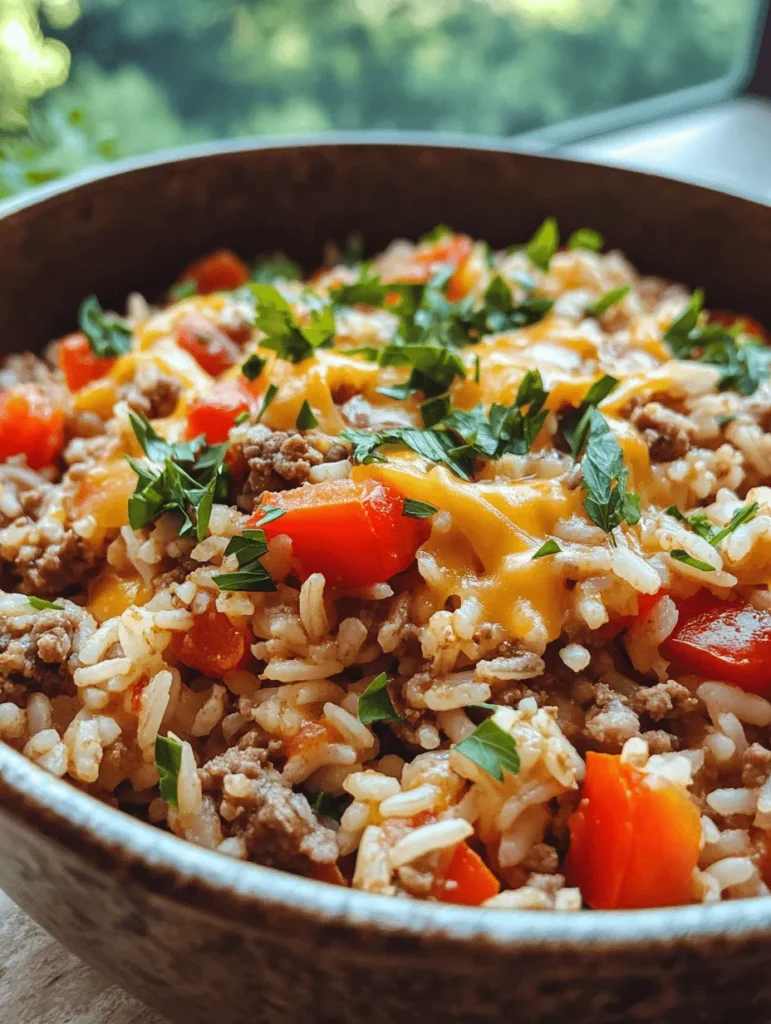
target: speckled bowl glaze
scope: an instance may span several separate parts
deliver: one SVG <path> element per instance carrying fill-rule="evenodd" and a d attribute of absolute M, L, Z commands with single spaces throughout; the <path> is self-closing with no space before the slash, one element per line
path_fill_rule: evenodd
<path fill-rule="evenodd" d="M 767 1022 L 771 1017 L 771 899 L 654 911 L 574 914 L 487 911 L 379 897 L 290 876 L 199 849 L 109 808 L 45 773 L 0 742 L 0 884 L 24 909 L 75 953 L 174 1020 L 203 1024 L 251 1021 L 273 1024 L 508 1021 L 573 1023 L 670 1020 Z M 556 215 L 565 231 L 592 225 L 644 270 L 706 287 L 711 303 L 771 319 L 768 260 L 771 243 L 771 209 L 741 199 L 652 176 L 487 147 L 359 138 L 354 140 L 251 144 L 185 152 L 54 187 L 0 209 L 0 346 L 8 351 L 36 348 L 73 327 L 74 312 L 85 293 L 119 305 L 130 289 L 158 294 L 189 259 L 224 244 L 248 255 L 280 248 L 312 267 L 326 242 L 360 230 L 372 251 L 399 235 L 416 236 L 441 221 L 500 245 L 528 236 L 546 214 Z"/>

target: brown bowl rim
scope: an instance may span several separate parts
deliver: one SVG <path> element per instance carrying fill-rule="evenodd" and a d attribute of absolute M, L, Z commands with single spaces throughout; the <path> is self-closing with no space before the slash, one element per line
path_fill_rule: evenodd
<path fill-rule="evenodd" d="M 39 834 L 83 857 L 98 868 L 131 878 L 159 896 L 203 907 L 215 915 L 246 922 L 261 908 L 291 913 L 317 925 L 379 932 L 384 938 L 439 939 L 452 945 L 482 944 L 501 952 L 580 951 L 590 944 L 594 950 L 635 952 L 674 944 L 696 947 L 711 939 L 740 942 L 771 937 L 771 898 L 757 898 L 649 910 L 572 912 L 484 909 L 386 897 L 310 880 L 259 865 L 238 861 L 187 842 L 118 810 L 54 777 L 0 740 L 0 811 L 35 829 Z M 318 136 L 276 137 L 198 144 L 100 166 L 38 188 L 34 192 L 0 202 L 0 222 L 67 192 L 137 171 L 225 154 L 271 149 L 349 147 L 377 145 L 486 150 L 556 163 L 607 166 L 503 144 L 500 139 L 404 132 L 352 132 Z M 669 180 L 663 176 L 624 168 L 612 168 L 620 176 Z M 698 193 L 726 194 L 721 190 L 681 181 L 683 187 Z M 734 193 L 734 200 L 768 210 L 766 205 Z"/>

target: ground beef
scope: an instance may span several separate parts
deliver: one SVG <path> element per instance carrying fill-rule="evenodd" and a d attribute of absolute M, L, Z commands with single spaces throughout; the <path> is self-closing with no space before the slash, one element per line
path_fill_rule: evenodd
<path fill-rule="evenodd" d="M 639 715 L 647 715 L 654 723 L 666 718 L 681 717 L 694 709 L 698 704 L 698 699 L 685 687 L 673 680 L 666 681 L 649 687 L 643 686 L 639 687 L 630 701 L 631 708 Z"/>
<path fill-rule="evenodd" d="M 70 528 L 66 528 L 60 539 L 47 543 L 43 540 L 36 543 L 22 545 L 12 564 L 12 573 L 20 579 L 19 589 L 24 593 L 46 598 L 57 597 L 84 583 L 93 572 L 102 555 L 101 549 L 90 546 Z"/>
<path fill-rule="evenodd" d="M 176 379 L 160 371 L 154 366 L 150 364 L 141 367 L 132 381 L 124 385 L 119 391 L 119 397 L 125 400 L 132 410 L 145 416 L 150 419 L 163 418 L 172 415 L 177 405 L 182 389 L 181 383 Z"/>
<path fill-rule="evenodd" d="M 771 772 L 771 752 L 759 743 L 752 743 L 744 752 L 742 759 L 741 781 L 743 786 L 753 788 L 763 785 Z"/>
<path fill-rule="evenodd" d="M 586 736 L 593 744 L 604 752 L 615 753 L 619 752 L 627 740 L 640 734 L 640 724 L 638 715 L 617 695 L 590 710 L 586 717 Z"/>
<path fill-rule="evenodd" d="M 205 792 L 212 794 L 219 803 L 219 812 L 231 836 L 237 836 L 245 841 L 249 858 L 263 864 L 302 874 L 312 874 L 316 866 L 333 864 L 337 860 L 338 850 L 334 832 L 319 823 L 305 796 L 294 792 L 282 779 L 275 767 L 270 763 L 266 749 L 243 745 L 244 739 L 238 747 L 232 748 L 205 764 L 198 772 Z M 224 780 L 231 775 L 244 775 L 248 780 L 248 793 L 237 798 L 224 794 Z"/>
<path fill-rule="evenodd" d="M 25 616 L 22 626 L 18 617 L 0 616 L 0 685 L 4 682 L 13 686 L 24 685 L 26 689 L 40 690 L 49 696 L 74 693 L 74 687 L 67 672 L 61 670 L 72 652 L 74 635 L 78 627 L 81 615 L 78 610 L 70 609 L 61 610 L 47 609 L 30 618 Z"/>
<path fill-rule="evenodd" d="M 669 753 L 678 750 L 680 745 L 679 738 L 663 730 L 658 729 L 656 730 L 650 730 L 642 733 L 642 738 L 647 742 L 650 755 Z"/>
<path fill-rule="evenodd" d="M 653 462 L 669 462 L 682 457 L 689 451 L 695 430 L 687 418 L 657 402 L 649 402 L 632 412 L 631 421 L 642 433 L 648 447 L 650 457 Z"/>
<path fill-rule="evenodd" d="M 348 450 L 339 443 L 328 444 L 321 435 L 306 435 L 298 431 L 269 431 L 258 425 L 251 428 L 243 445 L 243 456 L 249 469 L 245 489 L 246 494 L 258 496 L 265 491 L 278 491 L 298 486 L 305 482 L 312 468 L 325 462 L 340 461 L 347 457 Z"/>

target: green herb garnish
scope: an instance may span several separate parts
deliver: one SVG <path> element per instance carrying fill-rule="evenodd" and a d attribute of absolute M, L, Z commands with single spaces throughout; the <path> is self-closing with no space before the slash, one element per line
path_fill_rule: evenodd
<path fill-rule="evenodd" d="M 228 502 L 229 474 L 223 460 L 228 448 L 227 442 L 207 447 L 204 434 L 184 443 L 169 443 L 157 433 L 146 418 L 131 411 L 129 415 L 135 435 L 148 461 L 148 466 L 127 455 L 127 460 L 138 477 L 137 486 L 128 503 L 128 518 L 132 529 L 140 529 L 167 512 L 179 512 L 183 518 L 180 536 L 194 534 L 199 541 L 204 539 L 214 501 Z"/>
<path fill-rule="evenodd" d="M 169 296 L 173 302 L 178 302 L 196 295 L 198 290 L 196 281 L 193 278 L 185 280 L 179 281 L 170 288 Z"/>
<path fill-rule="evenodd" d="M 336 822 L 340 822 L 343 810 L 346 804 L 350 802 L 350 798 L 346 793 L 341 796 L 334 797 L 321 789 L 313 798 L 311 805 L 313 809 L 319 817 L 325 817 L 331 819 Z M 309 794 L 308 798 L 310 803 L 311 798 L 314 794 Z"/>
<path fill-rule="evenodd" d="M 159 776 L 159 787 L 160 797 L 175 810 L 179 810 L 178 795 L 178 787 L 183 747 L 181 742 L 174 737 L 157 735 L 155 741 L 155 766 Z"/>
<path fill-rule="evenodd" d="M 80 306 L 78 318 L 80 327 L 85 335 L 94 354 L 100 358 L 115 357 L 129 353 L 132 347 L 132 332 L 125 320 L 113 313 L 105 313 L 96 296 L 90 295 Z"/>
<path fill-rule="evenodd" d="M 581 463 L 583 487 L 586 493 L 583 504 L 591 520 L 608 534 L 615 543 L 612 532 L 622 521 L 632 525 L 640 520 L 640 501 L 638 496 L 626 490 L 628 471 L 623 462 L 623 454 L 618 442 L 602 414 L 594 407 L 589 409 L 584 455 Z"/>
<path fill-rule="evenodd" d="M 488 718 L 483 722 L 467 737 L 455 745 L 454 749 L 474 762 L 488 774 L 502 783 L 504 769 L 512 774 L 517 774 L 521 765 L 514 737 L 497 725 L 493 718 Z"/>
<path fill-rule="evenodd" d="M 579 228 L 569 236 L 567 243 L 568 250 L 586 250 L 596 252 L 601 251 L 604 245 L 604 240 L 602 235 L 594 229 L 586 228 Z"/>
<path fill-rule="evenodd" d="M 439 423 L 449 414 L 451 405 L 449 394 L 443 394 L 426 400 L 421 404 L 420 409 L 424 427 L 429 428 L 434 426 Z"/>
<path fill-rule="evenodd" d="M 403 515 L 406 516 L 420 519 L 429 518 L 437 513 L 438 509 L 429 503 L 415 499 L 405 498 L 404 500 Z"/>
<path fill-rule="evenodd" d="M 260 341 L 261 347 L 275 351 L 279 357 L 294 363 L 299 363 L 312 356 L 317 349 L 331 345 L 335 332 L 334 315 L 328 306 L 310 311 L 310 325 L 303 326 L 298 322 L 291 306 L 275 287 L 268 284 L 252 283 L 245 289 L 255 303 L 254 324 L 268 336 Z"/>
<path fill-rule="evenodd" d="M 682 563 L 704 572 L 715 572 L 715 567 L 690 555 L 685 551 L 681 549 L 677 549 L 669 552 L 670 556 L 674 559 Z"/>
<path fill-rule="evenodd" d="M 241 366 L 241 373 L 248 381 L 254 381 L 263 371 L 267 361 L 256 353 L 249 355 Z"/>
<path fill-rule="evenodd" d="M 536 560 L 546 556 L 552 555 L 561 552 L 561 548 L 555 539 L 549 539 L 535 552 L 531 559 L 532 560 Z"/>
<path fill-rule="evenodd" d="M 263 567 L 259 560 L 267 553 L 268 547 L 266 536 L 262 526 L 285 515 L 285 510 L 276 508 L 265 509 L 265 514 L 256 528 L 246 529 L 239 535 L 231 537 L 225 550 L 225 555 L 235 555 L 240 569 L 230 573 L 214 575 L 213 580 L 221 590 L 249 592 L 271 592 L 277 589 L 267 570 Z"/>
<path fill-rule="evenodd" d="M 387 295 L 394 291 L 394 286 L 383 282 L 378 276 L 373 273 L 370 266 L 362 263 L 357 281 L 349 284 L 343 284 L 335 286 L 330 289 L 330 298 L 335 306 L 347 306 L 364 305 L 378 308 L 383 306 Z"/>
<path fill-rule="evenodd" d="M 318 421 L 314 414 L 308 401 L 304 399 L 296 420 L 296 427 L 301 430 L 308 430 L 318 426 Z"/>
<path fill-rule="evenodd" d="M 580 405 L 562 418 L 560 422 L 560 431 L 567 442 L 574 457 L 577 457 L 584 444 L 589 424 L 589 410 L 599 405 L 617 386 L 619 382 L 615 377 L 605 374 L 591 385 Z"/>
<path fill-rule="evenodd" d="M 697 512 L 690 516 L 686 516 L 673 505 L 666 509 L 666 513 L 689 526 L 691 530 L 715 547 L 740 526 L 745 523 L 749 522 L 758 515 L 760 509 L 759 502 L 755 501 L 735 509 L 730 521 L 725 527 L 719 528 L 714 526 L 708 519 L 704 512 Z"/>
<path fill-rule="evenodd" d="M 278 388 L 275 384 L 270 383 L 267 388 L 257 415 L 254 422 L 259 423 L 270 405 L 278 393 Z"/>
<path fill-rule="evenodd" d="M 256 264 L 252 272 L 252 281 L 256 283 L 271 284 L 277 280 L 299 280 L 302 276 L 302 271 L 297 263 L 280 255 L 274 257 L 263 259 Z"/>
<path fill-rule="evenodd" d="M 40 610 L 51 610 L 64 611 L 64 607 L 47 600 L 33 596 L 28 596 L 27 600 L 33 609 Z"/>
<path fill-rule="evenodd" d="M 395 712 L 387 687 L 389 681 L 386 672 L 382 672 L 373 679 L 359 698 L 357 712 L 359 720 L 366 725 L 379 721 L 400 721 L 404 720 Z"/>
<path fill-rule="evenodd" d="M 550 216 L 540 226 L 526 247 L 526 253 L 531 262 L 544 272 L 548 272 L 551 260 L 559 246 L 559 232 L 556 220 Z"/>
<path fill-rule="evenodd" d="M 610 290 L 604 293 L 600 298 L 586 306 L 585 311 L 586 315 L 598 318 L 602 316 L 605 312 L 624 298 L 631 290 L 631 285 L 625 285 Z"/>

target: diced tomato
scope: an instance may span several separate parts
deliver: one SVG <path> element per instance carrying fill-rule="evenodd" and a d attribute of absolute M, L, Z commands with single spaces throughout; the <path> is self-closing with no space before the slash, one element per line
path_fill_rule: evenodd
<path fill-rule="evenodd" d="M 698 859 L 701 831 L 699 810 L 685 792 L 675 785 L 622 762 L 620 756 L 588 752 L 582 801 L 569 822 L 571 840 L 567 868 L 568 879 L 580 888 L 584 900 L 592 909 L 629 909 L 681 905 L 691 901 L 692 874 Z"/>
<path fill-rule="evenodd" d="M 86 336 L 80 332 L 76 332 L 60 340 L 58 348 L 58 355 L 59 363 L 64 374 L 68 389 L 72 392 L 78 391 L 88 384 L 107 375 L 115 363 L 115 358 L 103 358 L 95 355 Z"/>
<path fill-rule="evenodd" d="M 637 598 L 637 613 L 636 620 L 640 621 L 646 618 L 663 597 L 666 596 L 665 591 L 661 589 L 653 594 L 638 593 Z"/>
<path fill-rule="evenodd" d="M 149 678 L 144 678 L 135 683 L 131 690 L 131 709 L 134 714 L 138 714 L 140 709 L 143 694 L 149 683 Z"/>
<path fill-rule="evenodd" d="M 200 313 L 190 313 L 180 318 L 175 325 L 177 343 L 181 348 L 190 353 L 204 370 L 213 376 L 218 376 L 239 361 L 241 354 L 240 348 L 230 337 Z"/>
<path fill-rule="evenodd" d="M 181 275 L 180 281 L 195 281 L 198 293 L 204 295 L 219 291 L 229 291 L 237 288 L 249 281 L 249 272 L 247 266 L 230 250 L 222 249 L 191 264 Z"/>
<path fill-rule="evenodd" d="M 284 752 L 288 758 L 300 753 L 307 754 L 322 743 L 340 743 L 340 737 L 336 730 L 328 724 L 312 720 L 304 721 L 298 731 L 288 740 L 284 744 Z"/>
<path fill-rule="evenodd" d="M 192 438 L 204 433 L 209 446 L 226 440 L 230 431 L 239 415 L 250 410 L 254 397 L 244 382 L 239 379 L 219 381 L 214 384 L 207 395 L 198 397 L 192 400 L 187 411 L 187 437 Z"/>
<path fill-rule="evenodd" d="M 52 464 L 64 448 L 64 411 L 44 389 L 31 384 L 20 384 L 0 393 L 0 462 L 5 462 L 10 456 L 25 454 L 29 466 L 36 470 Z"/>
<path fill-rule="evenodd" d="M 755 608 L 748 603 L 740 601 L 723 601 L 707 591 L 702 591 L 680 603 L 678 621 L 674 630 L 661 646 L 661 651 L 674 665 L 677 670 L 732 683 L 747 691 L 766 695 L 771 694 L 771 612 Z"/>
<path fill-rule="evenodd" d="M 191 629 L 180 639 L 174 639 L 173 652 L 182 663 L 211 678 L 221 678 L 225 673 L 245 666 L 249 662 L 251 637 L 247 629 L 234 625 L 227 616 L 210 606 L 207 611 L 195 617 Z"/>
<path fill-rule="evenodd" d="M 399 276 L 399 280 L 412 283 L 424 283 L 430 280 L 436 271 L 438 265 L 447 264 L 459 268 L 448 283 L 447 295 L 454 302 L 464 294 L 460 271 L 462 266 L 471 254 L 474 242 L 469 236 L 448 232 L 431 245 L 419 247 L 413 258 L 413 265 Z"/>
<path fill-rule="evenodd" d="M 426 520 L 403 516 L 404 500 L 400 494 L 385 484 L 374 481 L 335 480 L 309 485 L 285 492 L 262 494 L 262 505 L 284 509 L 286 514 L 263 527 L 268 538 L 283 534 L 290 536 L 293 543 L 293 555 L 303 579 L 317 572 L 323 574 L 329 584 L 335 587 L 354 588 L 382 582 L 407 568 L 412 562 L 418 548 L 428 537 L 431 528 Z M 249 526 L 259 526 L 263 511 L 258 511 L 249 521 Z"/>
<path fill-rule="evenodd" d="M 768 331 L 753 317 L 728 310 L 717 310 L 710 313 L 709 318 L 710 322 L 718 325 L 728 330 L 738 323 L 744 333 L 760 338 L 765 342 L 771 340 Z"/>
<path fill-rule="evenodd" d="M 460 842 L 454 849 L 445 874 L 435 883 L 432 895 L 439 901 L 477 907 L 500 892 L 500 883 L 493 873 L 485 864 L 481 857 L 464 842 Z"/>

